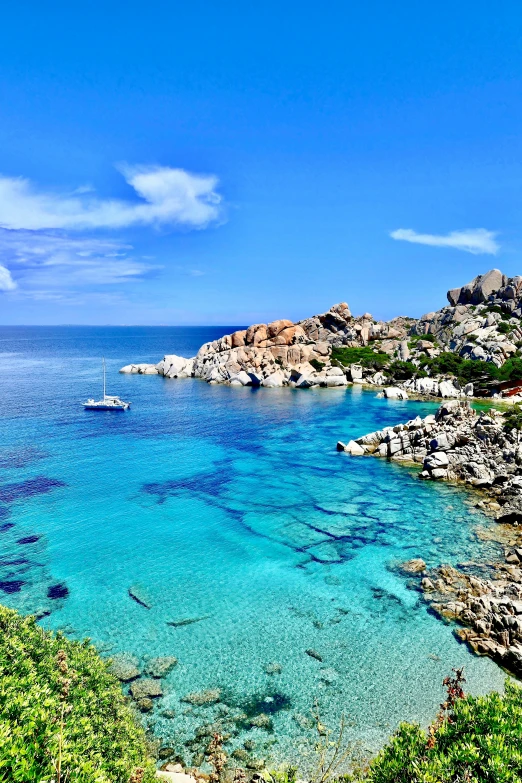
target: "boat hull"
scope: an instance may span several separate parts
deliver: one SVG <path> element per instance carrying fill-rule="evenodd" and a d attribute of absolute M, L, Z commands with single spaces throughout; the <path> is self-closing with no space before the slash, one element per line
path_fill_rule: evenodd
<path fill-rule="evenodd" d="M 96 404 L 88 404 L 88 403 L 83 406 L 85 410 L 106 411 L 123 411 L 130 407 L 130 404 L 120 405 Z"/>

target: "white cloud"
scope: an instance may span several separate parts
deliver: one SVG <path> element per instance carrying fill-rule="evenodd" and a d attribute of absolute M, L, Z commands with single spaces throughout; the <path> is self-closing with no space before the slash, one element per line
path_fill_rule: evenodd
<path fill-rule="evenodd" d="M 445 235 L 421 234 L 411 229 L 399 229 L 389 233 L 392 238 L 398 240 L 403 240 L 408 242 L 439 247 L 448 247 L 460 250 L 474 254 L 487 254 L 496 255 L 501 246 L 496 242 L 497 233 L 481 228 L 477 229 L 468 229 L 451 232 Z"/>
<path fill-rule="evenodd" d="M 17 286 L 15 282 L 12 278 L 10 271 L 4 266 L 0 265 L 0 291 L 9 291 L 14 290 Z"/>
<path fill-rule="evenodd" d="M 141 279 L 154 273 L 160 267 L 132 257 L 132 246 L 117 241 L 74 237 L 40 232 L 0 229 L 0 259 L 17 270 L 17 275 L 24 290 L 47 291 L 50 296 L 53 291 L 73 290 L 84 287 L 92 287 L 119 284 Z M 2 275 L 0 271 L 0 291 L 2 288 Z M 6 267 L 2 266 L 0 270 L 4 270 L 11 277 Z"/>
<path fill-rule="evenodd" d="M 0 176 L 0 226 L 9 229 L 73 229 L 121 228 L 132 225 L 175 225 L 201 229 L 209 224 L 222 218 L 222 198 L 217 192 L 218 179 L 213 175 L 198 175 L 179 169 L 157 166 L 133 166 L 125 164 L 119 167 L 125 179 L 141 200 L 101 199 L 94 196 L 88 188 L 81 187 L 72 194 L 38 190 L 28 179 Z"/>

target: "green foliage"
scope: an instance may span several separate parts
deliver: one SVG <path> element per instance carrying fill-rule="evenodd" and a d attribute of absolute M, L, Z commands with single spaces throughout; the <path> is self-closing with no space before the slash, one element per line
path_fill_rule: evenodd
<path fill-rule="evenodd" d="M 368 346 L 363 346 L 354 348 L 344 347 L 333 347 L 331 357 L 345 367 L 353 363 L 361 364 L 363 366 L 371 368 L 380 369 L 388 364 L 390 357 L 385 352 L 376 351 L 372 348 Z"/>
<path fill-rule="evenodd" d="M 425 377 L 427 372 L 417 370 L 418 369 L 412 362 L 396 360 L 390 364 L 388 371 L 395 379 L 400 381 L 404 380 L 408 380 L 415 376 Z"/>
<path fill-rule="evenodd" d="M 309 362 L 316 371 L 319 372 L 324 368 L 325 365 L 326 364 L 314 358 L 309 361 Z"/>
<path fill-rule="evenodd" d="M 459 699 L 453 707 L 451 719 L 442 721 L 430 736 L 417 725 L 403 723 L 388 744 L 371 763 L 365 779 L 369 783 L 455 783 L 459 781 L 470 783 L 519 783 L 522 779 L 522 689 L 511 682 L 507 682 L 505 694 L 492 693 L 485 696 Z"/>
<path fill-rule="evenodd" d="M 506 321 L 502 321 L 504 322 L 499 323 L 497 329 L 499 333 L 503 334 L 507 334 L 512 331 L 513 327 L 508 323 Z"/>
<path fill-rule="evenodd" d="M 408 346 L 411 348 L 415 347 L 416 343 L 420 341 L 426 341 L 431 343 L 435 345 L 437 342 L 435 335 L 431 334 L 423 334 L 421 335 L 415 334 L 409 336 Z"/>
<path fill-rule="evenodd" d="M 505 430 L 510 431 L 513 429 L 522 430 L 522 406 L 519 404 L 515 404 L 512 409 L 508 411 L 505 415 L 504 420 L 504 426 Z"/>
<path fill-rule="evenodd" d="M 502 319 L 507 320 L 511 319 L 511 314 L 503 310 L 500 306 L 496 305 L 488 305 L 486 309 L 489 312 L 500 314 Z"/>
<path fill-rule="evenodd" d="M 522 380 L 522 358 L 518 357 L 513 357 L 506 361 L 504 365 L 497 370 L 499 380 Z"/>
<path fill-rule="evenodd" d="M 153 780 L 153 770 L 149 762 L 144 732 L 124 697 L 119 684 L 89 642 L 72 642 L 59 633 L 44 631 L 32 617 L 23 617 L 5 607 L 0 607 L 0 782 L 5 783 L 47 783 L 52 780 L 63 783 L 127 783 L 134 770 L 140 767 L 146 769 L 143 781 Z"/>
<path fill-rule="evenodd" d="M 289 765 L 283 765 L 278 768 L 270 770 L 267 775 L 268 779 L 268 783 L 296 783 L 298 771 L 297 767 Z"/>
<path fill-rule="evenodd" d="M 491 362 L 465 359 L 456 353 L 450 352 L 443 352 L 438 356 L 431 359 L 427 357 L 421 359 L 421 366 L 426 369 L 429 369 L 431 375 L 440 374 L 451 374 L 457 377 L 463 383 L 476 382 L 485 378 L 491 380 L 500 379 L 499 369 Z"/>

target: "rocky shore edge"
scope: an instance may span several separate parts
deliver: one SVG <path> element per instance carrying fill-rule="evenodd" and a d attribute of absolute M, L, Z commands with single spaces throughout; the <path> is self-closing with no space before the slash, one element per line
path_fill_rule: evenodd
<path fill-rule="evenodd" d="M 372 455 L 397 462 L 422 464 L 419 479 L 455 482 L 482 491 L 477 506 L 493 515 L 498 523 L 498 533 L 489 536 L 504 545 L 504 561 L 482 565 L 471 563 L 453 567 L 445 564 L 429 570 L 420 558 L 402 565 L 403 570 L 412 576 L 430 609 L 446 621 L 455 621 L 462 626 L 455 634 L 476 653 L 489 656 L 512 674 L 522 679 L 522 437 L 512 414 L 493 410 L 476 412 L 467 401 L 452 400 L 442 404 L 435 415 L 415 418 L 405 423 L 367 434 L 346 444 L 338 442 L 337 449 L 355 456 Z"/>
<path fill-rule="evenodd" d="M 126 374 L 160 375 L 166 378 L 199 378 L 209 383 L 236 386 L 289 387 L 303 389 L 314 387 L 341 387 L 356 383 L 402 390 L 383 394 L 407 399 L 408 394 L 453 398 L 480 396 L 502 396 L 522 399 L 522 276 L 510 278 L 495 269 L 473 279 L 470 283 L 447 292 L 447 305 L 418 319 L 400 316 L 388 321 L 376 321 L 370 313 L 354 316 L 346 302 L 335 304 L 328 311 L 296 322 L 286 319 L 252 325 L 203 344 L 195 356 L 190 358 L 167 353 L 158 364 L 134 363 L 122 367 L 120 372 Z"/>

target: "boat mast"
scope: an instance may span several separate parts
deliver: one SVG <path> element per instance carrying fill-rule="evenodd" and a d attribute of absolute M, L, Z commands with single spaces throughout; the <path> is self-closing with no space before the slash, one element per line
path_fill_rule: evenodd
<path fill-rule="evenodd" d="M 103 357 L 102 361 L 103 367 L 103 399 L 105 402 L 106 396 L 106 371 L 105 360 Z"/>

